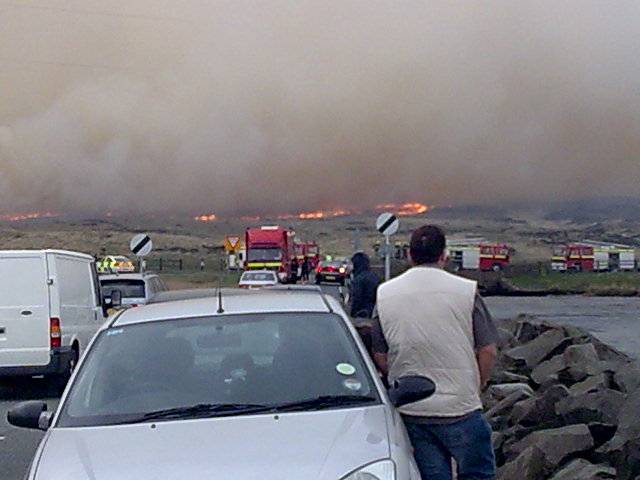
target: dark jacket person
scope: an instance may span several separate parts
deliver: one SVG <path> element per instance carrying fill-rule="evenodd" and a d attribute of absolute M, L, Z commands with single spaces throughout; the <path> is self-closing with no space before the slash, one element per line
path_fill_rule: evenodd
<path fill-rule="evenodd" d="M 449 480 L 453 479 L 452 458 L 457 462 L 457 479 L 495 479 L 495 463 L 491 440 L 491 429 L 483 415 L 480 391 L 488 379 L 495 361 L 497 333 L 490 316 L 477 292 L 476 282 L 453 275 L 441 269 L 446 261 L 444 232 L 436 226 L 424 226 L 414 232 L 411 239 L 410 253 L 414 268 L 380 286 L 378 293 L 379 324 L 374 323 L 372 337 L 374 358 L 380 369 L 387 374 L 390 383 L 403 376 L 422 375 L 430 378 L 436 383 L 436 392 L 431 398 L 400 407 L 412 443 L 422 478 L 436 480 Z"/>
<path fill-rule="evenodd" d="M 378 276 L 370 270 L 370 264 L 369 257 L 365 254 L 360 252 L 353 255 L 352 259 L 353 269 L 353 276 L 351 284 L 351 309 L 350 313 L 352 317 L 367 318 L 371 318 L 376 303 L 377 289 L 380 282 Z"/>

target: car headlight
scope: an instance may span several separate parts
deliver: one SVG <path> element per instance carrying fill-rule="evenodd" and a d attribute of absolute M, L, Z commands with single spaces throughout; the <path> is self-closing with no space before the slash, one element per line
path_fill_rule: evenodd
<path fill-rule="evenodd" d="M 343 478 L 342 480 L 395 480 L 395 466 L 392 460 L 383 460 L 365 466 Z"/>

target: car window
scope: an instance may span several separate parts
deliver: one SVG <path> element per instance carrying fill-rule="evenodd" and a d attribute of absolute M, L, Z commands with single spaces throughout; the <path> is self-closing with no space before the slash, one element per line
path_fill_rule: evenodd
<path fill-rule="evenodd" d="M 275 274 L 272 272 L 246 272 L 241 276 L 241 281 L 271 281 L 275 282 L 276 280 Z"/>
<path fill-rule="evenodd" d="M 278 261 L 282 259 L 282 251 L 277 248 L 251 248 L 247 253 L 247 257 L 248 261 Z"/>
<path fill-rule="evenodd" d="M 331 313 L 234 315 L 206 318 L 171 320 L 111 328 L 99 335 L 80 371 L 61 410 L 58 426 L 83 426 L 121 423 L 151 411 L 206 403 L 275 405 L 328 395 L 358 395 L 378 398 L 373 382 L 353 339 L 340 316 Z"/>
<path fill-rule="evenodd" d="M 120 290 L 122 298 L 141 298 L 145 297 L 145 282 L 142 280 L 131 279 L 127 280 L 123 279 L 117 279 L 113 280 L 101 280 L 102 291 L 105 296 L 110 296 L 114 289 Z"/>

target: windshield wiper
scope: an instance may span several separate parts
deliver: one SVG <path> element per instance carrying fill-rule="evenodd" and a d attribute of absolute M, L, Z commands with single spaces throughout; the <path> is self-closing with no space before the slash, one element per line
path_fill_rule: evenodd
<path fill-rule="evenodd" d="M 178 419 L 195 418 L 211 416 L 240 415 L 245 414 L 256 413 L 270 410 L 272 407 L 266 405 L 252 404 L 209 404 L 203 403 L 190 406 L 171 408 L 149 412 L 126 423 L 139 423 L 156 419 Z"/>
<path fill-rule="evenodd" d="M 369 403 L 377 401 L 375 397 L 355 395 L 326 395 L 304 400 L 271 405 L 235 403 L 227 404 L 198 404 L 190 406 L 178 407 L 149 412 L 139 417 L 121 422 L 125 423 L 141 423 L 153 420 L 164 419 L 181 419 L 243 415 L 271 412 L 285 412 L 311 410 L 318 410 L 343 406 L 350 406 Z"/>
<path fill-rule="evenodd" d="M 357 395 L 326 395 L 294 402 L 272 405 L 273 411 L 280 412 L 308 410 L 317 410 L 329 408 L 348 406 L 371 403 L 377 401 L 376 397 Z"/>

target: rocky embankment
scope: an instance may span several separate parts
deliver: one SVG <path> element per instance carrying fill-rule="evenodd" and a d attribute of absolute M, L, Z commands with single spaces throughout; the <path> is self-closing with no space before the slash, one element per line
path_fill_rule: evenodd
<path fill-rule="evenodd" d="M 500 356 L 489 387 L 484 394 L 487 416 L 494 430 L 493 441 L 499 468 L 498 478 L 506 480 L 575 480 L 616 479 L 640 480 L 640 368 L 626 356 L 601 342 L 586 332 L 576 327 L 556 325 L 525 317 L 500 324 Z"/>

